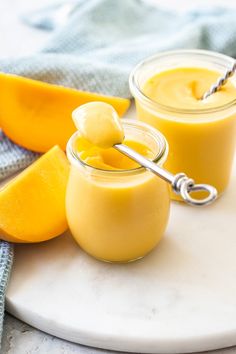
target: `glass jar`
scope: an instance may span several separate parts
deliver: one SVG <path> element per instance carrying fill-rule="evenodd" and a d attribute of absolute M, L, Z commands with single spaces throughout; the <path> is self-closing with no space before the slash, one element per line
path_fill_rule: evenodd
<path fill-rule="evenodd" d="M 66 201 L 66 208 L 68 223 L 73 236 L 83 250 L 97 259 L 112 262 L 127 262 L 141 258 L 151 251 L 161 240 L 168 221 L 170 200 L 169 187 L 165 181 L 141 167 L 130 170 L 104 170 L 92 167 L 82 161 L 76 151 L 75 144 L 79 133 L 77 131 L 70 139 L 67 146 L 67 155 L 71 164 L 71 169 L 68 183 Z M 153 151 L 154 161 L 161 166 L 166 160 L 168 149 L 166 141 L 162 134 L 144 123 L 122 119 L 126 139 L 140 142 L 147 145 Z"/>
<path fill-rule="evenodd" d="M 178 109 L 160 104 L 152 100 L 143 93 L 142 89 L 147 80 L 156 74 L 163 71 L 180 67 L 198 67 L 205 68 L 217 71 L 223 74 L 232 66 L 234 59 L 221 54 L 202 50 L 176 50 L 178 51 L 166 52 L 153 56 L 145 60 L 136 66 L 130 76 L 130 89 L 135 99 L 138 119 L 150 124 L 164 134 L 169 144 L 169 154 L 164 167 L 173 173 L 184 172 L 195 180 L 196 183 L 206 183 L 212 185 L 217 188 L 219 194 L 223 193 L 228 184 L 234 155 L 236 135 L 236 98 L 230 102 L 226 104 L 212 108 L 200 109 Z M 180 201 L 180 197 L 172 193 L 172 198 Z M 236 82 L 235 78 L 231 79 Z"/>

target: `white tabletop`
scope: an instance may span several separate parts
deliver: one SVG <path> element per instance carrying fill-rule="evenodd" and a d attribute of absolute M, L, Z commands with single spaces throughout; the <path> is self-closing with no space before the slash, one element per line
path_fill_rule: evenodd
<path fill-rule="evenodd" d="M 41 0 L 37 2 L 29 0 L 0 0 L 0 58 L 5 58 L 11 56 L 29 55 L 40 48 L 50 36 L 50 32 L 46 32 L 38 30 L 32 29 L 22 24 L 19 18 L 20 14 L 32 9 L 36 9 L 48 3 L 52 4 L 52 0 Z M 68 354 L 73 353 L 90 354 L 95 353 L 99 354 L 112 353 L 98 349 L 90 348 L 64 341 L 39 331 L 15 319 L 6 313 L 2 344 L 2 354 Z M 194 2 L 187 0 L 165 0 L 165 8 L 173 7 L 180 11 L 185 11 L 189 8 L 197 5 L 201 6 L 207 3 L 205 0 L 197 0 Z M 208 6 L 215 4 L 226 6 L 231 6 L 236 8 L 235 0 L 208 0 Z M 236 347 L 229 349 L 224 349 L 214 352 L 220 354 L 236 354 Z M 163 5 L 163 0 L 147 0 L 151 2 Z"/>

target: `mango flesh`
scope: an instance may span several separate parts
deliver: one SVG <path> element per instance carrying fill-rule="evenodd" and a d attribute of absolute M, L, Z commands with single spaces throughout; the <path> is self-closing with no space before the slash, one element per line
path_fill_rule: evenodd
<path fill-rule="evenodd" d="M 0 126 L 8 137 L 14 142 L 28 149 L 38 152 L 45 152 L 55 145 L 59 145 L 64 151 L 67 142 L 76 129 L 71 118 L 72 111 L 77 107 L 88 102 L 95 101 L 100 101 L 108 103 L 112 105 L 121 117 L 129 107 L 130 101 L 123 98 L 101 95 L 50 84 L 10 74 L 0 73 L 0 86 L 1 90 L 0 101 Z"/>
<path fill-rule="evenodd" d="M 68 227 L 65 212 L 65 194 L 69 171 L 69 163 L 63 151 L 57 146 L 55 146 L 30 166 L 13 179 L 0 190 L 0 238 L 10 242 L 28 243 L 45 241 L 57 236 L 64 232 Z"/>

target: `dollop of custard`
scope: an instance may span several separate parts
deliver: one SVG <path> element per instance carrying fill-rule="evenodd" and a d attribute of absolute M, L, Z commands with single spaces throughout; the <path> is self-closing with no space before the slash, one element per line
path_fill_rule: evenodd
<path fill-rule="evenodd" d="M 81 135 L 89 142 L 95 146 L 106 149 L 106 148 L 110 148 L 114 145 L 122 142 L 124 138 L 124 131 L 119 117 L 117 113 L 114 108 L 110 105 L 106 103 L 102 102 L 90 102 L 79 107 L 73 111 L 72 116 L 74 122 Z"/>
<path fill-rule="evenodd" d="M 128 146 L 141 154 L 147 158 L 153 159 L 155 154 L 144 144 L 140 142 L 126 139 L 124 137 L 124 131 L 119 117 L 114 109 L 111 105 L 101 102 L 92 102 L 78 107 L 72 114 L 74 122 L 79 132 L 74 148 L 83 162 L 93 167 L 105 170 L 128 170 L 138 168 L 139 164 L 112 147 L 115 145 L 123 142 Z"/>
<path fill-rule="evenodd" d="M 204 93 L 208 91 L 213 84 L 215 84 L 218 78 L 222 76 L 222 73 L 205 68 L 195 67 L 188 67 L 186 68 L 179 67 L 161 72 L 148 79 L 142 88 L 143 93 L 152 100 L 160 104 L 170 107 L 180 109 L 195 109 L 214 108 L 228 103 L 236 98 L 236 89 L 235 82 L 231 79 L 217 92 L 203 100 L 201 99 Z"/>

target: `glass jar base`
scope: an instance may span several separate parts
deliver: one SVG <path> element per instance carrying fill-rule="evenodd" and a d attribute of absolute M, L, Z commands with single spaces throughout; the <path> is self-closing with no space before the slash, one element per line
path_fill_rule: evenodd
<path fill-rule="evenodd" d="M 152 252 L 155 249 L 150 250 L 149 252 L 137 257 L 126 260 L 120 260 L 122 261 L 116 260 L 111 260 L 100 257 L 97 257 L 93 255 L 79 246 L 83 252 L 87 254 L 90 257 L 101 262 L 113 264 L 126 264 L 135 262 L 142 259 Z M 158 246 L 157 244 L 155 248 Z"/>
<path fill-rule="evenodd" d="M 105 259 L 92 256 L 94 258 L 99 261 L 106 263 L 115 264 L 125 264 L 132 263 L 141 259 L 145 257 L 147 255 L 144 255 L 133 259 L 120 261 L 109 260 Z"/>

